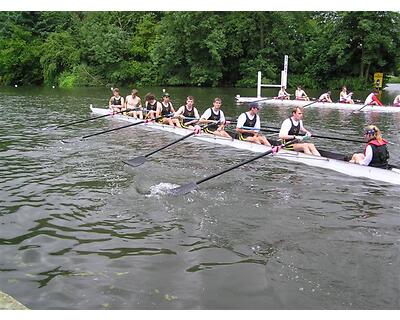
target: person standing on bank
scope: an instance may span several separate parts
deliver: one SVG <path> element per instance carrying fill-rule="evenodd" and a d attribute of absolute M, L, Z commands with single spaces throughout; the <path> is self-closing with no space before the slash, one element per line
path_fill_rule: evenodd
<path fill-rule="evenodd" d="M 204 129 L 205 132 L 211 134 L 222 137 L 231 138 L 231 136 L 224 130 L 225 124 L 225 117 L 223 111 L 221 110 L 222 102 L 221 98 L 216 97 L 213 102 L 213 107 L 208 108 L 203 114 L 200 118 L 199 123 L 219 122 L 214 125 L 210 125 L 208 128 Z"/>
<path fill-rule="evenodd" d="M 256 103 L 251 103 L 249 107 L 249 111 L 243 113 L 238 117 L 237 122 L 236 131 L 238 132 L 239 140 L 248 141 L 269 146 L 272 146 L 269 142 L 266 137 L 260 134 L 261 125 L 260 118 L 258 114 L 259 110 L 259 105 Z"/>
<path fill-rule="evenodd" d="M 124 99 L 121 95 L 120 97 L 120 91 L 118 88 L 114 88 L 113 91 L 113 96 L 110 98 L 109 103 L 109 107 L 110 109 L 113 113 L 118 112 L 124 110 L 125 105 L 124 103 Z"/>
<path fill-rule="evenodd" d="M 353 154 L 352 158 L 349 162 L 362 165 L 381 168 L 388 169 L 388 165 L 389 153 L 387 147 L 388 142 L 382 138 L 381 132 L 379 128 L 373 125 L 368 125 L 364 130 L 364 139 L 367 143 L 363 153 L 359 153 Z"/>
<path fill-rule="evenodd" d="M 304 138 L 311 138 L 311 133 L 304 128 L 302 120 L 303 116 L 303 108 L 299 107 L 292 108 L 292 116 L 283 121 L 279 134 L 279 138 L 283 140 L 283 144 L 287 142 L 296 138 L 299 142 L 293 144 L 287 148 L 295 151 L 302 152 L 306 154 L 312 154 L 320 157 L 320 154 L 316 148 L 313 143 L 304 143 L 302 142 Z M 306 133 L 305 137 L 301 136 L 297 136 L 301 133 Z"/>

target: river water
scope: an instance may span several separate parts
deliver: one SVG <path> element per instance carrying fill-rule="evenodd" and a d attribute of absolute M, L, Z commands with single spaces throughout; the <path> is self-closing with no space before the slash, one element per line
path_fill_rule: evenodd
<path fill-rule="evenodd" d="M 193 194 L 177 197 L 165 196 L 164 189 L 196 180 L 253 156 L 250 152 L 189 140 L 155 154 L 142 166 L 137 168 L 128 167 L 120 161 L 145 153 L 172 141 L 178 137 L 168 133 L 132 128 L 94 137 L 78 143 L 62 144 L 61 139 L 77 137 L 124 124 L 104 119 L 56 130 L 43 130 L 47 125 L 65 123 L 88 117 L 88 105 L 105 106 L 111 93 L 109 89 L 97 88 L 68 90 L 18 87 L 0 89 L 0 161 L 1 166 L 0 181 L 0 290 L 7 292 L 31 309 L 398 309 L 400 305 L 400 219 L 399 186 L 344 175 L 279 159 L 266 157 L 202 184 Z M 382 129 L 385 138 L 396 144 L 390 146 L 392 164 L 399 164 L 399 114 L 351 114 L 342 111 L 310 109 L 305 112 L 305 126 L 320 135 L 333 135 L 361 139 L 363 125 L 372 122 Z M 176 107 L 181 105 L 188 94 L 195 95 L 198 109 L 205 110 L 215 96 L 220 96 L 227 116 L 235 117 L 247 107 L 234 104 L 234 95 L 255 96 L 254 89 L 167 88 Z M 290 114 L 286 108 L 266 107 L 261 110 L 262 121 L 277 127 Z M 313 139 L 317 146 L 349 153 L 362 151 L 362 145 L 337 141 Z M 151 90 L 159 94 L 163 88 L 139 88 L 141 96 Z M 398 92 L 392 91 L 383 98 L 388 104 Z"/>

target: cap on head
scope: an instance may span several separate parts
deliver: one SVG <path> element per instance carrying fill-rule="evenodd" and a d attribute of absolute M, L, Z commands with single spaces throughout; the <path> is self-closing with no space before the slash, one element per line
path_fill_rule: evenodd
<path fill-rule="evenodd" d="M 165 92 L 162 97 L 170 97 L 170 94 L 169 93 Z"/>

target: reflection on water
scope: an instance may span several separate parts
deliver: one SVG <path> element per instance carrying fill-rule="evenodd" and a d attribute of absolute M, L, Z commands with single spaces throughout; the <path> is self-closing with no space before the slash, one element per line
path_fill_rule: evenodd
<path fill-rule="evenodd" d="M 166 196 L 166 190 L 200 179 L 248 158 L 250 152 L 189 140 L 152 155 L 142 166 L 134 168 L 125 165 L 120 161 L 144 154 L 172 141 L 177 136 L 136 127 L 69 144 L 61 144 L 60 139 L 76 137 L 121 125 L 106 119 L 55 130 L 41 130 L 50 124 L 64 123 L 87 117 L 87 105 L 104 103 L 109 93 L 94 89 L 73 92 L 30 89 L 25 93 L 9 89 L 0 94 L 0 105 L 3 116 L 0 120 L 0 156 L 2 169 L 0 173 L 0 217 L 1 225 L 0 248 L 0 288 L 33 309 L 335 309 L 382 309 L 399 307 L 398 279 L 399 251 L 399 187 L 356 178 L 271 157 L 265 157 L 200 185 L 196 191 L 181 197 Z M 373 120 L 391 141 L 397 142 L 398 120 L 391 115 L 360 114 L 352 116 L 333 110 L 308 109 L 306 113 L 306 126 L 321 135 L 343 135 L 359 139 L 364 124 Z M 201 110 L 217 95 L 223 96 L 227 115 L 234 116 L 246 108 L 233 105 L 234 89 L 188 89 L 195 92 Z M 279 126 L 289 111 L 283 108 L 263 108 L 262 119 L 272 126 Z M 316 139 L 317 146 L 348 153 L 362 149 L 362 145 Z M 173 92 L 179 106 L 188 92 L 177 87 Z M 400 146 L 391 144 L 391 155 L 399 154 Z"/>

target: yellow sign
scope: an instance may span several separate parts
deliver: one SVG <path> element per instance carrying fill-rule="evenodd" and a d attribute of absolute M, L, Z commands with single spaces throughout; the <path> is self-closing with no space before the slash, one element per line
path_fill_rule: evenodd
<path fill-rule="evenodd" d="M 383 80 L 383 73 L 374 73 L 374 84 L 376 88 L 382 88 Z"/>

